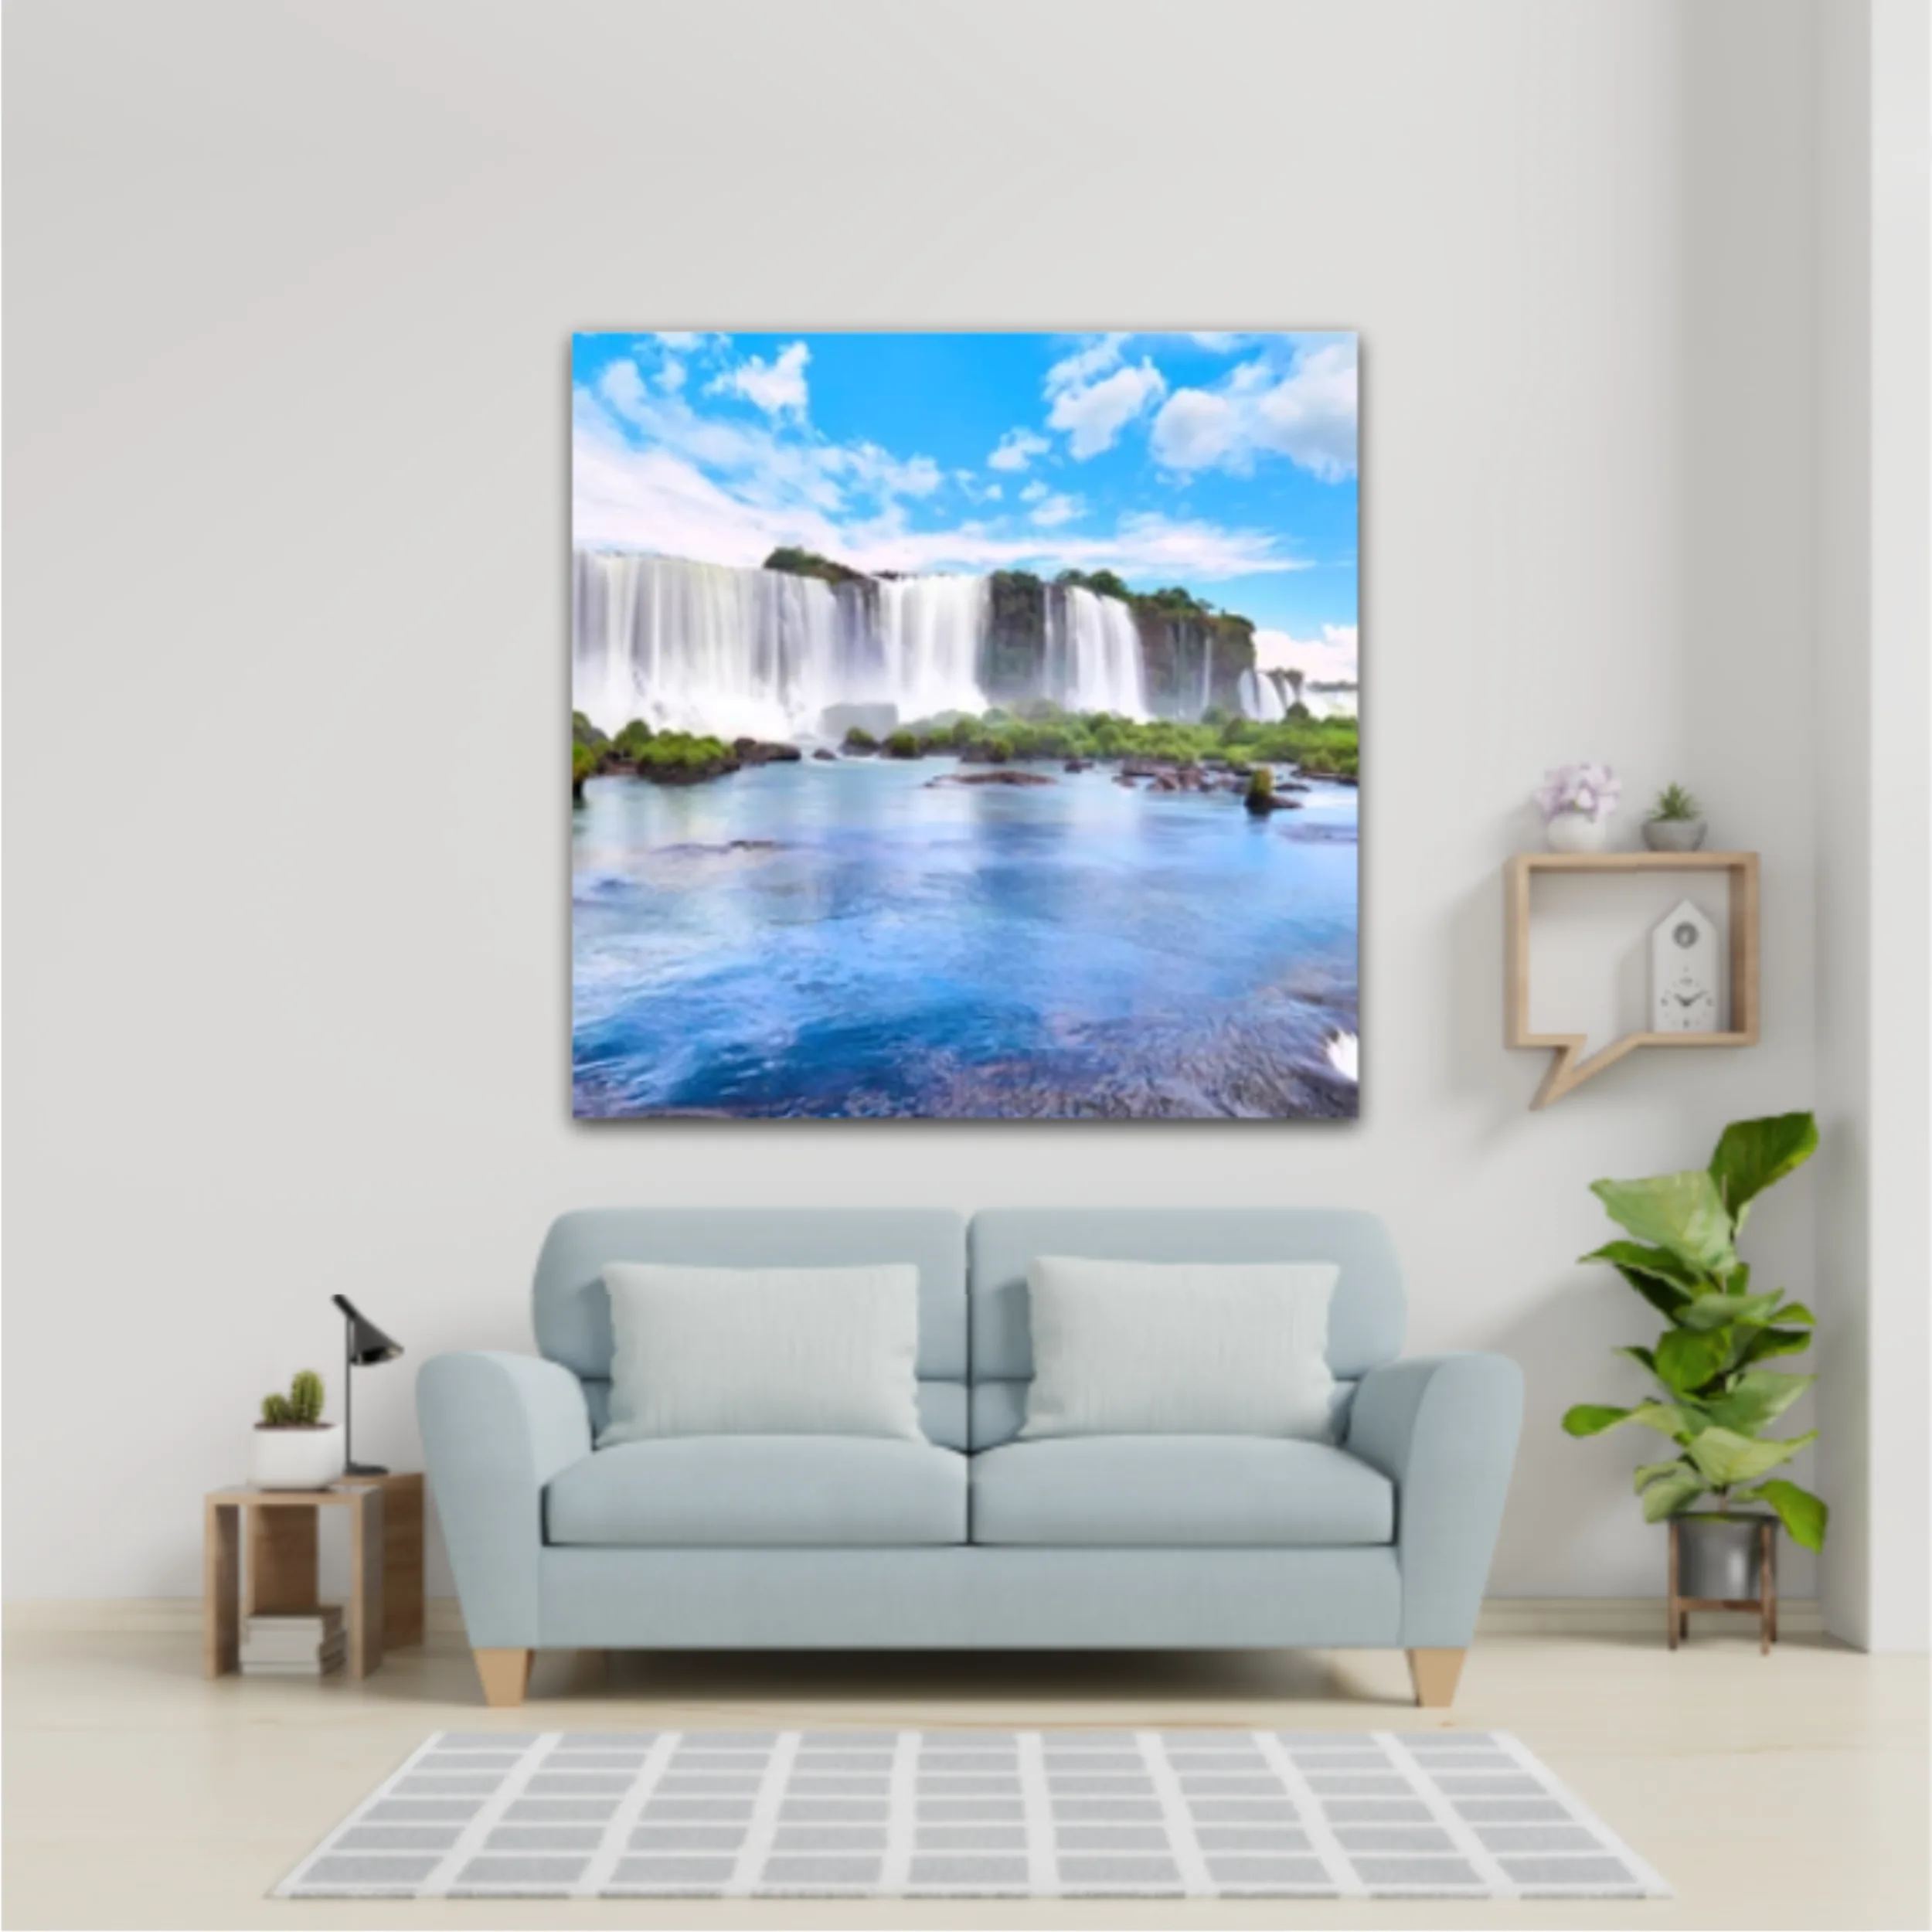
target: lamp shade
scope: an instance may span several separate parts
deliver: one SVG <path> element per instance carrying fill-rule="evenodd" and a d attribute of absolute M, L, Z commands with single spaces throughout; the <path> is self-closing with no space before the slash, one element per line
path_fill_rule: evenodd
<path fill-rule="evenodd" d="M 345 1297 L 338 1293 L 331 1298 L 346 1318 L 348 1325 L 347 1352 L 349 1362 L 355 1366 L 372 1366 L 396 1359 L 403 1352 L 403 1346 L 362 1315 Z"/>

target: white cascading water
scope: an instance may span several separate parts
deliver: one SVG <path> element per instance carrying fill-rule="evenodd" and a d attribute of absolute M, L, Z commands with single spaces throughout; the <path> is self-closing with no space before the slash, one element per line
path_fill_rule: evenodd
<path fill-rule="evenodd" d="M 829 583 L 816 577 L 630 553 L 578 550 L 573 564 L 573 705 L 608 733 L 640 716 L 657 727 L 781 740 L 817 735 L 826 707 L 840 704 L 890 704 L 902 722 L 990 708 L 978 671 L 991 619 L 990 588 L 985 577 L 941 575 Z M 1139 629 L 1125 604 L 1077 587 L 1048 586 L 1040 694 L 1070 710 L 1108 712 L 1142 720 L 1149 716 Z M 1211 678 L 1211 659 L 1204 668 L 1202 709 Z"/>
<path fill-rule="evenodd" d="M 1253 668 L 1243 671 L 1239 681 L 1240 699 L 1243 715 L 1251 720 L 1267 723 L 1281 721 L 1286 716 L 1282 701 L 1273 683 Z"/>
<path fill-rule="evenodd" d="M 885 685 L 881 689 L 841 692 L 832 701 L 889 701 L 897 705 L 903 721 L 927 718 L 946 711 L 979 713 L 988 702 L 978 681 L 978 655 L 990 615 L 990 590 L 984 577 L 940 575 L 881 580 L 877 584 L 879 633 L 883 648 Z"/>
<path fill-rule="evenodd" d="M 1131 612 L 1119 600 L 1076 586 L 1049 587 L 1046 594 L 1046 642 L 1043 675 L 1044 694 L 1071 711 L 1110 713 L 1138 720 L 1148 717 L 1140 636 Z"/>

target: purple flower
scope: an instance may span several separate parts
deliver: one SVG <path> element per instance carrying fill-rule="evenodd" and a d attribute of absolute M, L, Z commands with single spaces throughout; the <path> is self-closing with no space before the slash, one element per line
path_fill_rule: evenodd
<path fill-rule="evenodd" d="M 1534 794 L 1535 801 L 1546 821 L 1562 812 L 1574 811 L 1597 821 L 1614 812 L 1621 798 L 1621 783 L 1612 768 L 1603 764 L 1584 763 L 1555 768 L 1546 772 L 1544 782 Z"/>

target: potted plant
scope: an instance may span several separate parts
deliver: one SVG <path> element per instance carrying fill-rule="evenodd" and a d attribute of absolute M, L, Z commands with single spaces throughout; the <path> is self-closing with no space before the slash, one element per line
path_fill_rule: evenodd
<path fill-rule="evenodd" d="M 1621 799 L 1621 784 L 1612 768 L 1604 765 L 1585 763 L 1563 767 L 1549 771 L 1534 798 L 1546 821 L 1547 843 L 1551 849 L 1567 853 L 1603 850 L 1607 843 L 1609 818 Z"/>
<path fill-rule="evenodd" d="M 1641 829 L 1646 846 L 1656 851 L 1691 852 L 1701 849 L 1707 835 L 1707 826 L 1697 799 L 1682 786 L 1675 783 L 1666 785 L 1658 794 Z"/>
<path fill-rule="evenodd" d="M 308 1490 L 324 1488 L 342 1475 L 344 1468 L 343 1434 L 339 1425 L 321 1421 L 325 1391 L 320 1376 L 306 1369 L 294 1375 L 287 1394 L 271 1393 L 263 1399 L 260 1419 L 253 1432 L 250 1475 L 255 1487 L 271 1489 Z"/>
<path fill-rule="evenodd" d="M 1630 1181 L 1597 1180 L 1591 1186 L 1613 1219 L 1635 1239 L 1612 1240 L 1581 1259 L 1610 1264 L 1668 1323 L 1654 1346 L 1620 1349 L 1653 1376 L 1662 1393 L 1631 1406 L 1579 1403 L 1562 1418 L 1566 1432 L 1583 1437 L 1632 1421 L 1658 1432 L 1676 1446 L 1677 1455 L 1640 1466 L 1634 1480 L 1646 1522 L 1682 1518 L 1680 1595 L 1737 1601 L 1758 1596 L 1763 1512 L 1773 1512 L 1796 1543 L 1816 1551 L 1825 1539 L 1828 1511 L 1820 1498 L 1773 1473 L 1818 1433 L 1773 1439 L 1764 1433 L 1815 1380 L 1764 1366 L 1771 1359 L 1802 1352 L 1810 1346 L 1813 1313 L 1779 1291 L 1755 1292 L 1736 1246 L 1754 1198 L 1807 1161 L 1818 1142 L 1815 1117 L 1804 1112 L 1733 1123 L 1722 1134 L 1708 1168 Z M 1706 1496 L 1715 1498 L 1715 1511 L 1692 1510 Z"/>

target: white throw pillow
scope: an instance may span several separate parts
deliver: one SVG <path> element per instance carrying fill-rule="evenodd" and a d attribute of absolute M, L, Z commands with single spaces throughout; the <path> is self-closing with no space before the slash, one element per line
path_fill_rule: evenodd
<path fill-rule="evenodd" d="M 1334 1264 L 1174 1264 L 1040 1256 L 1029 1268 L 1034 1371 L 1023 1439 L 1100 1434 L 1195 1434 L 1331 1439 L 1335 1383 L 1325 1360 L 1329 1305 L 1339 1268 Z"/>
<path fill-rule="evenodd" d="M 918 1331 L 918 1269 L 911 1264 L 810 1269 L 734 1269 L 614 1263 L 604 1267 L 615 1337 L 609 1422 L 597 1439 L 599 1448 L 635 1440 L 708 1434 L 837 1434 L 923 1440 L 917 1413 L 915 1361 Z"/>

